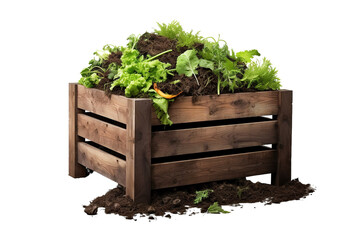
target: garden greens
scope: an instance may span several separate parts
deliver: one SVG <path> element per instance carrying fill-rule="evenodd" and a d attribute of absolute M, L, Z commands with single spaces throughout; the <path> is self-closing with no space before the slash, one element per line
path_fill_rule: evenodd
<path fill-rule="evenodd" d="M 169 80 L 169 76 L 176 74 L 195 78 L 197 85 L 201 87 L 197 76 L 199 73 L 198 68 L 210 69 L 217 79 L 217 91 L 218 95 L 225 90 L 232 92 L 238 91 L 244 88 L 252 88 L 258 90 L 278 90 L 281 85 L 275 69 L 267 58 L 263 58 L 262 61 L 253 58 L 261 55 L 256 49 L 237 52 L 230 50 L 226 42 L 219 37 L 216 39 L 212 37 L 205 38 L 196 33 L 184 31 L 179 22 L 175 21 L 168 24 L 158 24 L 159 29 L 153 31 L 157 34 L 176 41 L 176 49 L 169 46 L 169 49 L 152 56 L 143 53 L 136 47 L 141 36 L 132 34 L 128 38 L 128 42 L 125 47 L 106 45 L 100 50 L 94 52 L 94 58 L 89 61 L 89 66 L 82 70 L 79 83 L 89 88 L 97 87 L 103 78 L 109 91 L 115 91 L 115 89 L 121 89 L 126 97 L 147 97 L 152 99 L 156 114 L 163 125 L 172 125 L 168 112 L 169 102 L 174 101 L 165 98 L 152 88 L 154 84 L 165 82 Z M 175 50 L 176 64 L 175 69 L 170 69 L 171 64 L 157 59 L 163 55 L 171 52 Z M 169 84 L 181 84 L 180 80 L 173 78 Z M 117 61 L 110 60 L 117 56 Z M 209 80 L 208 81 L 204 87 L 208 86 Z"/>

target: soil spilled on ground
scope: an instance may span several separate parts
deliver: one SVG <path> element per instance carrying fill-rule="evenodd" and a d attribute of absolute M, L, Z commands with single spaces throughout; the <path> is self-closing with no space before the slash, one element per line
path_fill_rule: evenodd
<path fill-rule="evenodd" d="M 219 205 L 237 205 L 241 203 L 248 203 L 263 202 L 267 204 L 279 203 L 304 198 L 315 191 L 309 184 L 302 184 L 297 178 L 282 186 L 275 186 L 258 182 L 254 183 L 243 178 L 235 180 L 213 182 L 173 188 L 154 190 L 152 192 L 151 204 L 135 204 L 130 198 L 125 195 L 126 191 L 124 187 L 120 186 L 108 191 L 106 194 L 95 199 L 87 206 L 84 206 L 84 211 L 90 215 L 96 215 L 99 207 L 104 208 L 107 214 L 116 214 L 124 216 L 128 219 L 133 219 L 134 215 L 139 214 L 142 216 L 149 216 L 149 219 L 153 219 L 152 215 L 159 216 L 171 217 L 168 212 L 176 214 L 185 214 L 187 210 L 192 207 L 200 208 L 202 212 L 206 212 L 209 206 L 217 201 Z M 193 204 L 196 197 L 196 191 L 206 190 L 207 189 L 213 190 L 208 197 L 198 204 Z"/>

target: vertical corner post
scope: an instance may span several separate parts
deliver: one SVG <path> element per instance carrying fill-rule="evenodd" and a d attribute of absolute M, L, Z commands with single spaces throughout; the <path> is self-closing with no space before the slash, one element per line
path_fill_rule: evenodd
<path fill-rule="evenodd" d="M 84 141 L 84 139 L 78 136 L 77 131 L 77 116 L 80 111 L 77 106 L 77 83 L 70 83 L 69 86 L 69 175 L 74 178 L 86 177 L 88 175 L 87 171 L 85 167 L 78 163 L 78 141 Z"/>
<path fill-rule="evenodd" d="M 136 202 L 150 203 L 151 199 L 151 109 L 152 103 L 151 99 L 141 99 L 136 98 L 134 99 L 128 98 L 128 115 L 126 151 L 126 194 Z"/>
<path fill-rule="evenodd" d="M 278 126 L 278 140 L 276 145 L 277 153 L 277 168 L 275 173 L 272 173 L 271 179 L 271 183 L 279 186 L 291 181 L 291 156 L 292 134 L 292 106 L 293 92 L 289 90 L 279 90 L 279 111 L 277 116 Z"/>

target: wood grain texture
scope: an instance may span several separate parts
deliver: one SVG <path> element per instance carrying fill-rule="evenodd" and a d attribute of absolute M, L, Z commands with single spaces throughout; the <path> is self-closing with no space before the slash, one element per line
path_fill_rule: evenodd
<path fill-rule="evenodd" d="M 74 178 L 85 177 L 88 175 L 86 168 L 78 163 L 77 154 L 78 149 L 77 148 L 77 143 L 80 141 L 85 141 L 77 135 L 77 117 L 78 113 L 82 111 L 77 108 L 77 84 L 71 82 L 69 85 L 69 175 Z"/>
<path fill-rule="evenodd" d="M 231 179 L 261 174 L 271 173 L 276 170 L 276 150 L 265 150 L 263 151 L 237 154 L 189 160 L 155 164 L 152 165 L 152 188 L 155 189 L 171 187 L 194 184 L 212 181 Z"/>
<path fill-rule="evenodd" d="M 78 145 L 78 159 L 79 163 L 87 167 L 88 168 L 97 172 L 108 178 L 109 178 L 123 186 L 125 186 L 126 180 L 126 162 L 119 158 L 90 145 L 84 142 L 80 142 Z"/>
<path fill-rule="evenodd" d="M 170 118 L 174 124 L 182 123 L 228 119 L 250 117 L 269 115 L 276 115 L 278 112 L 278 91 L 263 91 L 259 92 L 254 92 L 242 93 L 214 95 L 200 96 L 194 104 L 192 101 L 192 97 L 190 96 L 176 98 L 176 101 L 170 104 L 169 111 Z M 152 112 L 152 125 L 160 125 L 160 123 L 156 116 L 154 109 Z"/>
<path fill-rule="evenodd" d="M 100 90 L 91 88 L 87 88 L 81 85 L 77 85 L 78 87 L 78 107 L 84 110 L 86 110 L 94 113 L 111 119 L 125 124 L 127 123 L 127 98 L 123 96 L 115 95 L 111 95 L 111 98 L 105 95 L 105 92 Z"/>
<path fill-rule="evenodd" d="M 272 174 L 272 184 L 279 185 L 285 184 L 291 180 L 291 156 L 292 134 L 292 91 L 286 90 L 279 90 L 279 112 L 277 116 L 278 126 L 278 143 L 276 144 L 277 154 L 277 168 L 276 173 Z"/>
<path fill-rule="evenodd" d="M 82 137 L 90 140 L 112 150 L 120 153 L 125 155 L 126 151 L 126 129 L 119 127 L 84 114 L 78 114 L 78 135 Z"/>
<path fill-rule="evenodd" d="M 152 134 L 152 158 L 203 152 L 222 150 L 245 147 L 257 146 L 265 144 L 277 143 L 277 123 L 276 119 L 271 121 L 259 122 L 239 124 L 225 125 L 209 127 L 174 130 L 154 132 Z"/>
<path fill-rule="evenodd" d="M 126 194 L 132 198 L 136 202 L 144 202 L 149 203 L 151 196 L 151 111 L 152 101 L 149 99 L 129 99 L 128 104 L 128 108 L 127 140 L 126 163 Z"/>

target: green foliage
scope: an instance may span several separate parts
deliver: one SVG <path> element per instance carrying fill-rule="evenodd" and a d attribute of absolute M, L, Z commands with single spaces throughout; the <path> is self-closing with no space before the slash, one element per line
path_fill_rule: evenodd
<path fill-rule="evenodd" d="M 185 46 L 189 48 L 193 48 L 194 44 L 203 42 L 203 37 L 199 36 L 200 31 L 194 34 L 192 30 L 189 32 L 185 32 L 180 24 L 176 21 L 172 21 L 172 22 L 168 24 L 162 23 L 164 24 L 157 23 L 159 30 L 154 29 L 154 32 L 162 36 L 168 37 L 170 39 L 179 41 L 177 43 L 178 48 L 179 47 L 183 47 Z"/>
<path fill-rule="evenodd" d="M 218 76 L 218 82 L 217 93 L 220 94 L 220 88 L 228 87 L 233 91 L 238 87 L 238 83 L 240 80 L 237 76 L 242 70 L 237 63 L 237 61 L 232 61 L 229 59 L 230 53 L 227 43 L 219 38 L 217 40 L 213 38 L 208 38 L 214 41 L 206 41 L 203 49 L 200 55 L 205 59 L 209 61 L 213 62 L 214 68 L 213 72 Z"/>
<path fill-rule="evenodd" d="M 170 119 L 170 117 L 168 113 L 168 106 L 170 101 L 174 101 L 163 98 L 152 89 L 150 89 L 148 93 L 152 99 L 156 114 L 161 123 L 165 125 L 172 125 L 173 123 Z"/>
<path fill-rule="evenodd" d="M 104 46 L 102 50 L 98 50 L 93 54 L 99 58 L 98 62 L 99 66 L 106 60 L 108 60 L 109 55 L 114 52 L 119 52 L 121 51 L 121 47 L 109 44 L 108 44 Z"/>
<path fill-rule="evenodd" d="M 196 74 L 198 73 L 196 69 L 197 69 L 198 66 L 200 61 L 196 55 L 196 50 L 187 50 L 177 58 L 176 69 L 176 70 L 178 73 L 179 74 L 184 74 L 189 77 L 193 74 L 199 86 L 198 78 L 197 80 Z"/>
<path fill-rule="evenodd" d="M 218 202 L 216 202 L 210 206 L 209 207 L 207 211 L 209 213 L 217 214 L 222 213 L 228 213 L 230 212 L 223 210 L 225 209 L 220 208 L 222 207 L 218 205 Z"/>
<path fill-rule="evenodd" d="M 171 64 L 161 62 L 155 58 L 172 50 L 169 50 L 164 52 L 150 58 L 146 59 L 134 48 L 122 48 L 122 58 L 121 56 L 122 66 L 118 68 L 116 74 L 112 77 L 115 79 L 111 85 L 110 90 L 117 86 L 125 88 L 125 96 L 130 97 L 136 97 L 144 93 L 149 95 L 152 100 L 157 115 L 162 124 L 171 126 L 172 122 L 169 118 L 168 109 L 168 104 L 169 100 L 163 98 L 154 91 L 155 90 L 150 89 L 153 83 L 164 82 L 167 78 L 167 74 L 171 74 L 170 70 L 167 69 Z"/>
<path fill-rule="evenodd" d="M 255 49 L 251 50 L 247 50 L 236 53 L 236 57 L 238 61 L 246 63 L 250 63 L 252 58 L 255 56 L 260 56 L 260 53 Z"/>
<path fill-rule="evenodd" d="M 242 193 L 246 191 L 247 189 L 248 191 L 248 187 L 246 187 L 242 188 L 238 186 L 237 189 L 237 195 L 240 200 L 242 196 Z"/>
<path fill-rule="evenodd" d="M 134 49 L 139 39 L 139 35 L 136 35 L 132 34 L 126 39 L 128 40 L 127 47 L 131 49 Z"/>
<path fill-rule="evenodd" d="M 116 74 L 114 75 L 114 79 L 116 79 L 112 84 L 110 88 L 112 90 L 116 86 L 125 87 L 125 96 L 130 97 L 136 97 L 138 94 L 147 92 L 154 82 L 162 82 L 167 80 L 167 74 L 171 73 L 167 69 L 171 64 L 161 62 L 158 60 L 151 60 L 155 58 L 144 59 L 144 56 L 140 56 L 140 53 L 135 49 L 128 48 L 124 48 L 122 52 L 123 54 L 121 58 L 122 62 L 122 66 L 118 69 Z"/>
<path fill-rule="evenodd" d="M 81 77 L 81 78 L 78 83 L 85 86 L 85 87 L 90 88 L 91 88 L 98 84 L 100 80 L 100 75 L 99 77 L 96 73 L 92 73 L 91 75 L 85 77 Z"/>
<path fill-rule="evenodd" d="M 262 62 L 258 61 L 254 62 L 251 62 L 248 67 L 245 71 L 242 80 L 247 86 L 249 88 L 252 86 L 259 90 L 276 90 L 280 89 L 281 85 L 278 77 L 277 76 L 277 72 L 276 68 L 273 68 L 270 61 L 265 58 L 264 57 Z"/>
<path fill-rule="evenodd" d="M 200 59 L 199 62 L 199 66 L 204 68 L 208 68 L 212 70 L 213 72 L 214 70 L 214 62 L 208 60 L 202 59 Z"/>
<path fill-rule="evenodd" d="M 213 190 L 207 189 L 206 190 L 200 191 L 196 191 L 196 197 L 194 201 L 195 204 L 197 204 L 201 202 L 202 202 L 203 199 L 208 198 L 210 193 L 214 191 Z"/>
<path fill-rule="evenodd" d="M 139 51 L 135 49 L 140 36 L 132 34 L 128 38 L 128 42 L 126 47 L 122 47 L 111 45 L 106 45 L 100 50 L 94 52 L 95 58 L 89 61 L 89 66 L 81 71 L 81 78 L 78 83 L 90 88 L 95 87 L 106 74 L 108 79 L 114 80 L 110 88 L 112 91 L 116 85 L 123 88 L 127 97 L 137 97 L 148 96 L 153 100 L 153 104 L 157 115 L 161 122 L 166 125 L 172 125 L 168 112 L 169 101 L 174 101 L 163 98 L 150 87 L 155 83 L 164 82 L 173 71 L 177 71 L 178 74 L 184 74 L 189 77 L 194 76 L 198 85 L 200 85 L 196 75 L 198 74 L 197 68 L 200 67 L 211 69 L 218 78 L 217 92 L 219 95 L 222 89 L 227 88 L 234 92 L 236 88 L 245 86 L 249 88 L 252 87 L 259 90 L 276 90 L 280 88 L 280 82 L 277 76 L 277 70 L 271 66 L 270 61 L 264 58 L 262 62 L 258 61 L 252 62 L 253 56 L 260 56 L 259 52 L 255 49 L 238 52 L 235 54 L 233 50 L 229 51 L 229 47 L 224 40 L 211 38 L 203 38 L 198 33 L 188 32 L 184 31 L 182 27 L 176 20 L 168 24 L 158 24 L 159 29 L 154 32 L 158 34 L 176 40 L 178 49 L 184 47 L 189 49 L 179 56 L 177 60 L 176 69 L 169 70 L 170 64 L 162 62 L 155 58 L 172 50 L 165 51 L 153 57 L 140 55 Z M 121 66 L 114 62 L 108 65 L 107 69 L 102 68 L 108 59 L 110 54 L 122 51 Z M 200 43 L 204 44 L 203 49 L 198 52 L 195 46 Z M 181 80 L 175 80 L 170 84 L 177 84 Z M 244 72 L 245 64 L 249 65 Z"/>
<path fill-rule="evenodd" d="M 101 68 L 101 67 L 105 60 L 107 60 L 110 54 L 114 52 L 118 52 L 122 50 L 119 46 L 109 45 L 109 44 L 104 46 L 102 50 L 99 50 L 95 52 L 94 51 L 94 55 L 98 57 L 93 59 L 89 61 L 89 66 L 81 71 L 82 76 L 78 83 L 85 86 L 85 87 L 90 88 L 95 87 L 100 81 L 106 71 L 106 69 Z M 113 63 L 108 67 L 109 73 L 109 79 L 112 79 L 116 72 L 118 67 L 115 63 Z"/>

